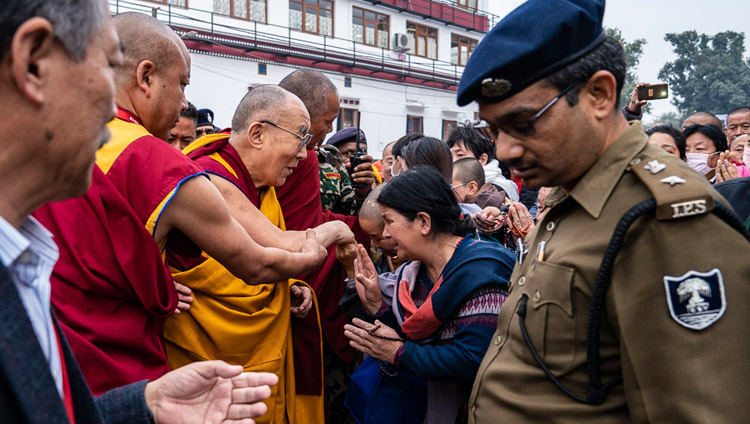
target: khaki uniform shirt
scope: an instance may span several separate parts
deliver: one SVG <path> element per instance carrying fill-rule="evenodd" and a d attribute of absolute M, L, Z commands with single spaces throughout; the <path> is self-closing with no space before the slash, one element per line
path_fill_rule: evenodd
<path fill-rule="evenodd" d="M 709 210 L 713 207 L 712 197 L 719 197 L 704 178 L 680 161 L 648 143 L 640 123 L 631 123 L 631 127 L 600 157 L 568 195 L 557 187 L 546 200 L 551 209 L 527 238 L 528 254 L 512 273 L 509 297 L 499 314 L 497 330 L 477 374 L 469 404 L 470 423 L 515 423 L 538 422 L 571 423 L 730 423 L 747 422 L 750 416 L 750 243 Z M 655 198 L 658 212 L 639 218 L 629 229 L 613 267 L 612 276 L 606 295 L 600 335 L 600 366 L 603 383 L 621 375 L 624 381 L 611 388 L 601 405 L 590 405 L 575 401 L 555 386 L 534 359 L 520 329 L 518 310 L 522 297 L 528 297 L 525 324 L 532 344 L 554 376 L 577 395 L 585 397 L 588 384 L 586 365 L 586 335 L 592 288 L 605 251 L 618 221 L 630 208 L 646 199 Z M 543 258 L 538 252 L 541 241 L 547 242 Z"/>

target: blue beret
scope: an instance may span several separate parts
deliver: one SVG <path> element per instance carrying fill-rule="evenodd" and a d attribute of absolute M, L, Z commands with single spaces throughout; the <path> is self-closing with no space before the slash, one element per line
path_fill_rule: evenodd
<path fill-rule="evenodd" d="M 214 112 L 209 109 L 206 108 L 202 109 L 198 109 L 197 112 L 198 116 L 197 127 L 208 125 L 213 125 L 214 117 Z"/>
<path fill-rule="evenodd" d="M 330 145 L 337 146 L 343 143 L 356 141 L 357 128 L 353 127 L 349 127 L 341 130 L 337 132 L 326 141 L 326 144 Z M 367 143 L 365 135 L 363 131 L 359 129 L 360 135 L 360 142 L 364 144 Z"/>
<path fill-rule="evenodd" d="M 579 59 L 600 44 L 604 39 L 602 24 L 604 9 L 604 0 L 529 0 L 507 15 L 487 34 L 473 51 L 462 75 L 457 96 L 458 105 L 463 106 L 475 100 L 491 103 L 506 99 Z"/>

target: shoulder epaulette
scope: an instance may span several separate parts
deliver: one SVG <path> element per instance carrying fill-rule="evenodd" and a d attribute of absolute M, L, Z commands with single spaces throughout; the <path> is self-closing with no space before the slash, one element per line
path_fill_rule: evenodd
<path fill-rule="evenodd" d="M 643 183 L 651 193 L 656 203 L 656 219 L 661 220 L 671 220 L 708 213 L 714 208 L 713 197 L 708 183 L 699 179 L 703 177 L 695 173 L 688 168 L 665 158 L 653 156 L 647 147 L 631 160 L 629 168 Z"/>

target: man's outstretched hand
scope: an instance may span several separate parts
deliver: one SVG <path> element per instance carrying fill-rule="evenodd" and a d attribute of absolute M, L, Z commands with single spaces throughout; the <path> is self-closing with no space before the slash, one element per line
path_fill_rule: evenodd
<path fill-rule="evenodd" d="M 146 401 L 153 414 L 156 423 L 207 423 L 216 424 L 221 423 L 254 424 L 253 418 L 262 416 L 267 410 L 267 406 L 262 402 L 271 395 L 270 387 L 278 383 L 278 376 L 268 373 L 242 372 L 242 366 L 233 366 L 221 361 L 205 361 L 190 364 L 172 371 L 146 385 L 145 394 Z"/>

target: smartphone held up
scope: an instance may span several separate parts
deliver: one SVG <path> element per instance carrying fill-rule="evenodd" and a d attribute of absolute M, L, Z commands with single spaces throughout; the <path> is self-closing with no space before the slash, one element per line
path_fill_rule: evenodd
<path fill-rule="evenodd" d="M 638 100 L 649 100 L 664 99 L 668 98 L 668 84 L 663 83 L 661 84 L 646 85 L 638 88 Z"/>

